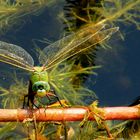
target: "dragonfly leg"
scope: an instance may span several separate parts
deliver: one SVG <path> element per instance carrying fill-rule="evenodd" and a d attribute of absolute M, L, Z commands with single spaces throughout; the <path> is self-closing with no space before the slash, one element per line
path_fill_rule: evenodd
<path fill-rule="evenodd" d="M 30 97 L 28 102 L 32 102 L 31 103 L 32 108 L 35 107 L 38 109 L 40 108 L 34 103 L 34 97 Z M 29 106 L 29 103 L 28 104 Z"/>
<path fill-rule="evenodd" d="M 46 94 L 46 95 L 49 100 L 50 102 L 51 100 L 49 96 L 51 95 Z"/>
<path fill-rule="evenodd" d="M 24 95 L 24 98 L 23 105 L 22 109 L 24 109 L 25 105 L 25 101 L 28 96 L 29 95 Z"/>
<path fill-rule="evenodd" d="M 47 97 L 48 96 L 54 96 L 63 108 L 63 105 L 60 100 L 55 91 L 56 90 L 50 90 L 51 93 L 48 93 Z"/>
<path fill-rule="evenodd" d="M 26 102 L 25 104 L 25 99 L 28 98 L 27 105 L 27 107 L 31 108 L 32 110 L 34 106 L 38 109 L 40 108 L 34 103 L 34 96 L 30 96 L 29 94 L 24 96 L 23 109 L 24 109 Z"/>

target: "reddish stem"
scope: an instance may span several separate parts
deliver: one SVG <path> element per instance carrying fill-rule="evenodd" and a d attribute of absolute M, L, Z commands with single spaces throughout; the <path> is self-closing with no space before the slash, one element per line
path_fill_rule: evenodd
<path fill-rule="evenodd" d="M 85 116 L 86 112 L 90 112 L 90 109 L 87 107 L 73 107 L 71 108 L 49 108 L 45 109 L 43 108 L 34 110 L 16 109 L 0 109 L 0 122 L 17 121 L 22 121 L 33 117 L 33 113 L 35 116 L 37 121 L 76 121 L 82 121 Z M 105 120 L 123 120 L 136 119 L 140 119 L 140 111 L 139 107 L 135 106 L 136 107 L 110 107 L 98 108 L 100 109 L 104 112 L 104 116 L 103 114 Z M 93 112 L 92 114 L 91 112 L 88 119 L 90 120 L 94 120 Z"/>

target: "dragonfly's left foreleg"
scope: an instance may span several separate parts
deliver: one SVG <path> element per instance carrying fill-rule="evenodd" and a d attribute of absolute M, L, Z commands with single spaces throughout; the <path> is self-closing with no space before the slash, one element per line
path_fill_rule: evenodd
<path fill-rule="evenodd" d="M 55 91 L 56 90 L 50 90 L 50 92 L 45 95 L 49 98 L 49 96 L 51 96 L 55 97 L 61 106 L 63 107 L 63 105 L 60 100 Z"/>

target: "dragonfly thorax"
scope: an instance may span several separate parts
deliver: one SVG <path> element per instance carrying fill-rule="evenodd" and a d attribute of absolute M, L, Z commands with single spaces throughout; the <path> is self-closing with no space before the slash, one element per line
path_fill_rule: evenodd
<path fill-rule="evenodd" d="M 48 91 L 49 93 L 50 87 L 50 86 L 48 82 L 48 74 L 46 70 L 42 67 L 34 67 L 34 71 L 31 73 L 30 82 L 31 80 L 32 90 L 35 94 L 36 95 L 40 97 L 44 97 L 45 96 Z"/>
<path fill-rule="evenodd" d="M 36 67 L 33 67 L 34 72 L 40 72 L 45 71 L 44 67 L 38 66 L 34 66 Z"/>
<path fill-rule="evenodd" d="M 41 81 L 48 82 L 48 72 L 42 67 L 34 67 L 34 70 L 31 74 L 31 75 L 30 79 L 32 84 L 34 84 L 36 82 Z"/>

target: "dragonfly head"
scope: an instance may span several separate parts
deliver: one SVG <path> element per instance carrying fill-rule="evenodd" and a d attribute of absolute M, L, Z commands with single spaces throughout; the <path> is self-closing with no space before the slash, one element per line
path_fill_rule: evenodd
<path fill-rule="evenodd" d="M 46 96 L 47 92 L 51 91 L 50 90 L 50 84 L 49 86 L 48 82 L 42 81 L 37 81 L 39 82 L 35 82 L 32 86 L 32 91 L 36 93 L 37 96 L 42 97 Z"/>

